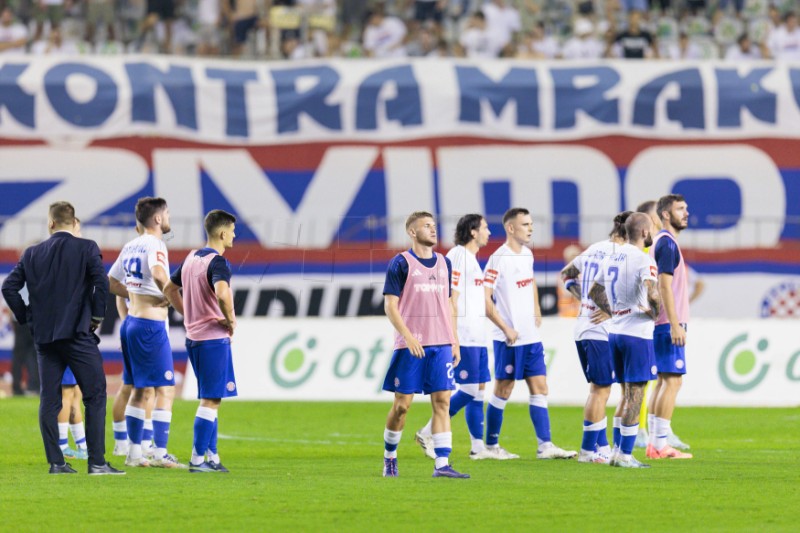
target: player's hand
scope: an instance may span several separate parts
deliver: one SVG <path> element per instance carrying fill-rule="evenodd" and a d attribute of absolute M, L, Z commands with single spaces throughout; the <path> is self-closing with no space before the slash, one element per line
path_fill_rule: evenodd
<path fill-rule="evenodd" d="M 682 325 L 678 324 L 670 327 L 672 344 L 679 346 L 684 346 L 686 339 L 686 332 Z"/>
<path fill-rule="evenodd" d="M 454 344 L 453 346 L 452 344 L 453 358 L 453 366 L 454 368 L 458 366 L 461 360 L 460 350 L 460 346 L 458 344 Z"/>
<path fill-rule="evenodd" d="M 170 307 L 170 303 L 168 299 L 166 297 L 162 299 L 155 307 L 166 308 Z"/>
<path fill-rule="evenodd" d="M 222 318 L 217 320 L 219 324 L 227 330 L 229 335 L 233 336 L 237 323 L 235 319 L 232 322 L 227 320 L 226 318 Z"/>
<path fill-rule="evenodd" d="M 90 330 L 92 333 L 96 331 L 98 329 L 102 322 L 101 320 L 96 320 L 92 319 L 90 325 Z"/>
<path fill-rule="evenodd" d="M 506 337 L 506 343 L 509 347 L 510 346 L 516 343 L 516 342 L 519 338 L 519 333 L 515 330 L 510 328 L 505 332 L 504 333 Z"/>
<path fill-rule="evenodd" d="M 652 309 L 643 306 L 639 306 L 639 310 L 644 314 L 651 318 L 651 319 L 655 320 L 657 319 L 657 315 L 653 313 Z"/>
<path fill-rule="evenodd" d="M 608 320 L 611 319 L 611 316 L 602 310 L 600 309 L 595 310 L 590 317 L 590 319 L 592 324 L 599 324 Z"/>
<path fill-rule="evenodd" d="M 413 337 L 405 338 L 407 346 L 411 354 L 415 357 L 420 358 L 424 357 L 424 349 L 421 344 L 417 339 Z"/>
<path fill-rule="evenodd" d="M 542 323 L 542 316 L 537 314 L 535 317 L 535 324 L 537 328 L 540 328 Z"/>

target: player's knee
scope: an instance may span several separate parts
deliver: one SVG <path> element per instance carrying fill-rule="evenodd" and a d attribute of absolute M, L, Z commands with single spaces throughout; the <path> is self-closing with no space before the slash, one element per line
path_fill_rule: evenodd
<path fill-rule="evenodd" d="M 395 402 L 394 409 L 395 417 L 400 418 L 405 417 L 409 409 L 409 405 L 403 402 Z"/>

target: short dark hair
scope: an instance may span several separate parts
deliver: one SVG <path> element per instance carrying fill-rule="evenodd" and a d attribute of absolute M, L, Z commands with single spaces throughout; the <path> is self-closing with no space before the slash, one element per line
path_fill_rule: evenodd
<path fill-rule="evenodd" d="M 61 226 L 70 226 L 75 224 L 75 211 L 74 206 L 70 203 L 65 201 L 53 202 L 49 207 L 49 218 L 54 221 L 55 224 Z"/>
<path fill-rule="evenodd" d="M 656 207 L 657 202 L 654 200 L 650 200 L 641 203 L 636 209 L 636 212 L 648 214 Z"/>
<path fill-rule="evenodd" d="M 671 209 L 673 204 L 677 202 L 685 202 L 683 195 L 677 194 L 670 194 L 662 197 L 658 200 L 657 208 L 656 208 L 658 217 L 663 220 L 663 212 Z"/>
<path fill-rule="evenodd" d="M 529 209 L 518 207 L 514 207 L 516 208 L 511 208 L 504 213 L 502 221 L 504 226 L 509 221 L 515 218 L 520 214 L 525 215 L 529 215 L 530 213 Z"/>
<path fill-rule="evenodd" d="M 456 245 L 465 245 L 473 240 L 472 230 L 478 230 L 484 217 L 479 214 L 468 214 L 461 217 L 457 223 L 454 239 Z"/>
<path fill-rule="evenodd" d="M 632 236 L 636 236 L 643 229 L 648 225 L 648 223 L 652 224 L 652 219 L 647 215 L 643 213 L 632 213 L 627 219 L 624 226 L 626 233 L 626 237 L 629 241 Z"/>
<path fill-rule="evenodd" d="M 413 223 L 422 218 L 435 218 L 432 214 L 426 211 L 415 211 L 408 216 L 406 220 L 405 227 L 407 231 Z"/>
<path fill-rule="evenodd" d="M 165 199 L 158 197 L 143 197 L 138 199 L 135 209 L 135 218 L 142 226 L 147 227 L 153 216 L 166 208 L 167 204 Z"/>
<path fill-rule="evenodd" d="M 236 223 L 237 219 L 234 215 L 223 210 L 217 209 L 211 211 L 205 216 L 204 223 L 204 227 L 206 234 L 210 237 L 214 231 L 221 227 Z"/>
<path fill-rule="evenodd" d="M 625 223 L 632 213 L 632 211 L 624 211 L 615 216 L 613 221 L 614 225 L 613 230 L 609 233 L 609 237 L 613 237 L 617 236 L 623 239 L 627 239 L 627 233 Z"/>

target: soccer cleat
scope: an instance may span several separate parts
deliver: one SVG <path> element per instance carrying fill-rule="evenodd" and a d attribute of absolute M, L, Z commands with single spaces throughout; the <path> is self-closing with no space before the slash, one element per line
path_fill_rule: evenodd
<path fill-rule="evenodd" d="M 125 462 L 125 466 L 134 467 L 149 467 L 150 465 L 149 461 L 145 457 L 132 458 L 129 456 L 127 456 Z"/>
<path fill-rule="evenodd" d="M 647 430 L 640 428 L 638 431 L 634 446 L 636 448 L 646 448 L 648 445 L 649 436 Z"/>
<path fill-rule="evenodd" d="M 189 473 L 198 473 L 209 472 L 211 473 L 220 471 L 216 469 L 208 462 L 204 462 L 198 465 L 192 464 L 190 462 L 189 469 Z"/>
<path fill-rule="evenodd" d="M 609 463 L 612 467 L 633 468 L 650 468 L 650 465 L 638 461 L 632 454 L 626 458 L 620 453 L 615 456 Z"/>
<path fill-rule="evenodd" d="M 75 452 L 74 459 L 85 460 L 89 459 L 88 458 L 88 449 L 86 448 L 78 448 Z"/>
<path fill-rule="evenodd" d="M 431 435 L 423 435 L 419 430 L 415 435 L 415 439 L 421 448 L 426 456 L 431 459 L 435 459 L 436 457 L 434 448 L 433 439 Z"/>
<path fill-rule="evenodd" d="M 222 473 L 229 473 L 229 470 L 220 463 L 219 463 L 212 461 L 208 461 L 208 464 L 216 471 Z"/>
<path fill-rule="evenodd" d="M 129 451 L 129 445 L 126 441 L 125 443 L 115 443 L 113 454 L 115 456 L 127 456 Z"/>
<path fill-rule="evenodd" d="M 489 459 L 495 458 L 493 453 L 487 448 L 484 448 L 478 452 L 471 451 L 469 455 L 470 459 L 474 460 L 478 460 Z"/>
<path fill-rule="evenodd" d="M 668 445 L 660 450 L 656 450 L 652 445 L 649 445 L 646 452 L 646 457 L 649 459 L 690 459 L 694 456 L 691 454 L 682 452 Z"/>
<path fill-rule="evenodd" d="M 609 456 L 606 455 L 600 452 L 588 452 L 581 450 L 577 460 L 580 463 L 609 464 Z"/>
<path fill-rule="evenodd" d="M 188 468 L 188 466 L 179 462 L 175 456 L 170 454 L 165 454 L 162 458 L 158 459 L 154 459 L 149 462 L 151 467 L 184 469 Z"/>
<path fill-rule="evenodd" d="M 503 448 L 498 445 L 493 447 L 487 447 L 486 450 L 491 454 L 488 458 L 499 460 L 507 460 L 518 459 L 520 456 L 516 454 L 509 452 Z"/>
<path fill-rule="evenodd" d="M 397 458 L 384 458 L 383 477 L 399 477 L 398 469 Z"/>
<path fill-rule="evenodd" d="M 77 450 L 75 450 L 70 447 L 65 447 L 67 448 L 62 448 L 62 452 L 64 457 L 66 458 L 70 458 L 71 459 L 76 458 Z"/>
<path fill-rule="evenodd" d="M 148 447 L 143 446 L 142 448 L 142 452 L 143 456 L 150 460 L 156 459 L 155 458 L 156 446 L 146 446 Z"/>
<path fill-rule="evenodd" d="M 537 459 L 570 459 L 577 456 L 577 452 L 564 450 L 549 442 L 550 445 L 537 450 Z"/>
<path fill-rule="evenodd" d="M 440 468 L 435 468 L 433 472 L 432 477 L 441 477 L 463 479 L 469 479 L 470 475 L 465 473 L 461 473 L 454 470 L 451 465 L 447 465 Z"/>
<path fill-rule="evenodd" d="M 678 436 L 671 432 L 667 435 L 667 444 L 673 448 L 680 450 L 686 450 L 690 449 L 690 446 L 682 441 Z"/>

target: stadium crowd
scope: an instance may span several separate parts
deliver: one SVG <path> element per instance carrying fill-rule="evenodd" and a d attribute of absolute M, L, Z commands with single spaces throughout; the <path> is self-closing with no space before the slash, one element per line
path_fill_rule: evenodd
<path fill-rule="evenodd" d="M 198 56 L 223 56 L 296 60 L 315 57 L 440 57 L 558 59 L 635 58 L 702 59 L 724 58 L 730 60 L 770 58 L 800 59 L 800 31 L 791 0 L 701 0 L 465 0 L 204 0 L 0 0 L 0 55 L 165 53 Z"/>

